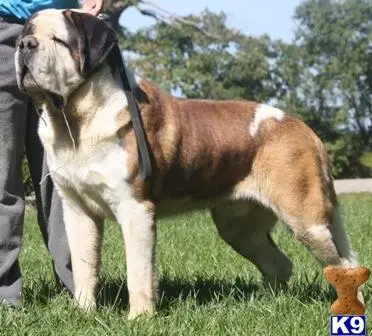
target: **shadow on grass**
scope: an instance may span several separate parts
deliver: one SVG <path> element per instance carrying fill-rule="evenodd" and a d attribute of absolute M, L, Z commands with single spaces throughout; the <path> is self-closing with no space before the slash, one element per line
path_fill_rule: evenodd
<path fill-rule="evenodd" d="M 192 300 L 196 305 L 206 305 L 212 302 L 216 303 L 227 299 L 234 300 L 238 302 L 242 302 L 250 300 L 259 301 L 271 297 L 287 296 L 289 298 L 294 298 L 306 304 L 315 301 L 332 303 L 336 298 L 336 294 L 332 287 L 323 286 L 321 280 L 315 278 L 311 280 L 305 279 L 291 281 L 289 285 L 275 290 L 266 286 L 260 282 L 249 281 L 239 278 L 229 281 L 213 278 L 198 277 L 193 281 L 187 281 L 184 279 L 164 277 L 159 281 L 159 310 L 166 311 L 178 301 Z M 115 278 L 103 278 L 99 284 L 98 305 L 102 307 L 110 307 L 114 309 L 125 309 L 128 305 L 128 297 L 127 284 L 125 279 Z M 27 303 L 35 304 L 48 305 L 52 299 L 61 295 L 65 295 L 69 296 L 69 292 L 53 282 L 47 281 L 42 281 L 35 286 L 24 288 L 24 298 Z M 372 286 L 366 285 L 364 290 L 365 300 L 367 304 L 372 298 Z"/>
<path fill-rule="evenodd" d="M 175 301 L 184 301 L 189 300 L 193 301 L 198 305 L 206 305 L 211 302 L 215 303 L 224 300 L 228 298 L 240 302 L 251 300 L 259 301 L 268 297 L 274 297 L 285 296 L 294 298 L 304 303 L 309 303 L 315 301 L 332 303 L 336 298 L 336 292 L 330 287 L 323 287 L 320 280 L 310 281 L 306 280 L 298 281 L 292 281 L 289 286 L 283 286 L 277 289 L 266 286 L 260 282 L 247 281 L 240 278 L 228 281 L 212 278 L 206 278 L 200 277 L 191 282 L 181 279 L 162 278 L 159 283 L 159 310 L 168 310 L 173 305 Z M 100 291 L 98 295 L 98 302 L 100 306 L 106 306 L 114 308 L 122 308 L 128 306 L 128 294 L 126 281 L 122 279 L 109 279 L 105 278 L 100 284 Z M 371 297 L 369 290 L 366 296 L 366 302 Z"/>
<path fill-rule="evenodd" d="M 72 297 L 69 291 L 56 282 L 48 280 L 41 279 L 40 281 L 35 281 L 31 287 L 24 287 L 23 292 L 24 301 L 28 303 L 37 303 L 42 305 L 46 305 L 50 304 L 50 301 L 55 298 L 62 295 L 66 295 Z"/>
<path fill-rule="evenodd" d="M 195 301 L 197 305 L 202 305 L 222 300 L 227 297 L 240 301 L 244 300 L 259 289 L 259 285 L 252 283 L 247 283 L 240 279 L 237 279 L 233 282 L 225 282 L 217 279 L 199 278 L 192 282 L 188 282 L 182 279 L 174 279 L 164 278 L 159 281 L 159 309 L 166 309 L 175 301 L 191 299 Z M 126 281 L 121 279 L 103 279 L 100 285 L 101 290 L 98 295 L 98 304 L 105 306 L 121 307 L 128 305 L 128 294 Z"/>

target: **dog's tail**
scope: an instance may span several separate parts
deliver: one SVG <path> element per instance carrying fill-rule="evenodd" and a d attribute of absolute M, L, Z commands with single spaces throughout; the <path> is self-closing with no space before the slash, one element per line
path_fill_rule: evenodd
<path fill-rule="evenodd" d="M 332 237 L 338 253 L 341 259 L 341 266 L 349 268 L 352 267 L 357 267 L 358 263 L 356 255 L 351 246 L 350 240 L 346 232 L 345 226 L 342 218 L 340 213 L 340 209 L 338 203 L 336 202 L 333 207 L 330 231 L 331 231 Z"/>

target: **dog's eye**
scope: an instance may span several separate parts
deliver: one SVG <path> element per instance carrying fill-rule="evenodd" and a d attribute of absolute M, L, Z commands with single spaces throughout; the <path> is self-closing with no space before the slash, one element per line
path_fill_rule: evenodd
<path fill-rule="evenodd" d="M 65 47 L 69 47 L 68 43 L 54 36 L 52 39 L 57 43 L 64 45 Z"/>

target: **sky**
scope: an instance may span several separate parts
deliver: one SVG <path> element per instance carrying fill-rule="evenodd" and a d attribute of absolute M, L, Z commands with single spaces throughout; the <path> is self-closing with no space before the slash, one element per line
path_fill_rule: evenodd
<path fill-rule="evenodd" d="M 153 0 L 154 3 L 163 8 L 178 15 L 199 14 L 203 9 L 207 8 L 211 11 L 216 12 L 224 11 L 227 15 L 227 22 L 228 26 L 238 29 L 248 35 L 258 36 L 267 33 L 272 39 L 280 38 L 287 42 L 292 41 L 295 24 L 292 18 L 296 6 L 300 4 L 302 0 L 203 0 L 189 0 L 185 1 L 177 0 Z M 148 17 L 142 16 L 136 9 L 132 8 L 124 12 L 121 17 L 120 22 L 132 31 L 152 24 L 154 20 Z"/>

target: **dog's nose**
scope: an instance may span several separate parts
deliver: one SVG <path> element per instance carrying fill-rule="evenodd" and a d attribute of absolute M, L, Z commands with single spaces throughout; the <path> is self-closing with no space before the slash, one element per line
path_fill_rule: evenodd
<path fill-rule="evenodd" d="M 35 37 L 31 35 L 28 35 L 21 39 L 21 40 L 19 44 L 19 48 L 22 50 L 27 49 L 32 49 L 36 48 L 39 44 L 39 43 Z"/>

